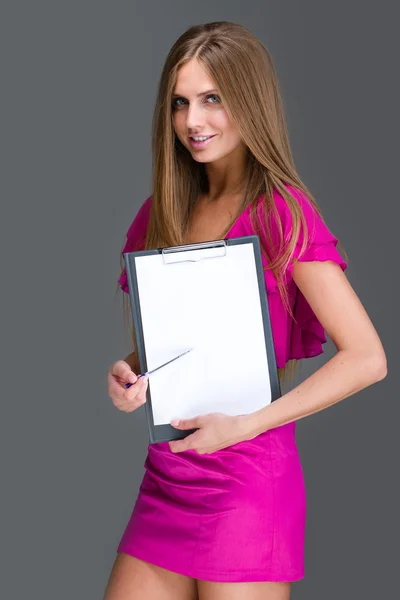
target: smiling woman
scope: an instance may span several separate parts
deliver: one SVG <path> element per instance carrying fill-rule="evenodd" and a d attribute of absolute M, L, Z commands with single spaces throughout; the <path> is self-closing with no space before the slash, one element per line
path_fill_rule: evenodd
<path fill-rule="evenodd" d="M 214 81 L 198 59 L 194 58 L 182 65 L 178 72 L 172 104 L 172 118 L 175 131 L 177 137 L 184 147 L 188 149 L 194 160 L 200 163 L 209 163 L 214 165 L 219 169 L 226 169 L 229 162 L 229 170 L 236 168 L 238 173 L 242 172 L 244 168 L 243 160 L 246 154 L 246 147 L 234 122 L 230 117 L 221 100 L 218 90 L 213 87 Z"/>
<path fill-rule="evenodd" d="M 324 221 L 317 203 L 298 175 L 291 155 L 278 84 L 270 55 L 261 42 L 245 28 L 234 23 L 219 22 L 191 27 L 175 43 L 168 54 L 161 76 L 153 122 L 153 190 L 129 227 L 123 252 L 259 234 L 276 359 L 283 380 L 292 361 L 319 355 L 328 332 L 337 347 L 337 354 L 302 383 L 256 413 L 235 417 L 214 413 L 174 423 L 177 429 L 198 429 L 183 440 L 149 445 L 143 481 L 130 519 L 118 547 L 118 555 L 107 587 L 105 600 L 194 600 L 289 600 L 292 582 L 304 578 L 305 488 L 295 437 L 296 420 L 326 408 L 386 376 L 386 358 L 378 335 L 344 273 L 347 264 L 337 249 L 338 241 Z M 138 379 L 132 355 L 111 365 L 108 375 L 109 393 L 116 407 L 130 413 L 146 401 L 147 378 Z M 124 268 L 118 282 L 124 292 L 130 292 Z"/>

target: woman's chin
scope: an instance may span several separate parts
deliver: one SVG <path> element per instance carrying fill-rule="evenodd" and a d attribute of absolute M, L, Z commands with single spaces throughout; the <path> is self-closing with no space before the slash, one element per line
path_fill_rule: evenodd
<path fill-rule="evenodd" d="M 197 162 L 202 163 L 209 163 L 214 162 L 222 157 L 218 155 L 218 154 L 214 152 L 198 151 L 192 149 L 190 150 L 192 158 Z"/>

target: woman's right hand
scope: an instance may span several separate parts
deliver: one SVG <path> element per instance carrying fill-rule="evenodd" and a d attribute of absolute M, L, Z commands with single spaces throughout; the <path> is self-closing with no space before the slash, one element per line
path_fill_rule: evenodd
<path fill-rule="evenodd" d="M 131 412 L 135 410 L 146 402 L 146 392 L 148 385 L 148 377 L 143 377 L 139 378 L 132 370 L 128 363 L 123 360 L 118 360 L 109 367 L 108 374 L 108 392 L 115 406 L 120 410 L 127 412 Z M 132 384 L 129 388 L 125 388 L 126 383 Z"/>

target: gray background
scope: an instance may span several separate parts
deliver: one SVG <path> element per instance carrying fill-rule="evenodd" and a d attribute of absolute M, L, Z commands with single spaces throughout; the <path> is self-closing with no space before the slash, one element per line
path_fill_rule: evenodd
<path fill-rule="evenodd" d="M 308 502 L 305 580 L 293 585 L 294 600 L 372 599 L 395 596 L 397 589 L 399 523 L 395 507 L 399 505 L 397 439 L 399 404 L 396 371 L 397 304 L 398 154 L 398 21 L 393 3 L 297 1 L 205 1 L 80 2 L 3 2 L 1 12 L 1 141 L 2 377 L 1 597 L 11 600 L 37 596 L 44 600 L 101 599 L 115 555 L 116 546 L 131 513 L 143 472 L 147 440 L 144 409 L 128 415 L 114 408 L 106 390 L 107 366 L 131 351 L 129 333 L 123 329 L 122 292 L 115 295 L 120 253 L 127 228 L 150 189 L 150 130 L 156 87 L 165 56 L 175 39 L 190 25 L 215 20 L 238 21 L 258 35 L 271 52 L 281 85 L 294 156 L 299 173 L 316 197 L 328 223 L 350 255 L 349 278 L 381 336 L 388 358 L 388 378 L 331 408 L 298 422 L 298 442 L 306 479 Z M 299 376 L 304 378 L 335 353 L 330 341 L 323 356 L 306 361 Z"/>

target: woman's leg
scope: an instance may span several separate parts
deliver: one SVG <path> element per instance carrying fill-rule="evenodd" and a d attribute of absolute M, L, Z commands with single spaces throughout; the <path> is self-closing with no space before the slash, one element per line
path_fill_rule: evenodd
<path fill-rule="evenodd" d="M 197 585 L 198 583 L 199 600 L 290 600 L 291 583 L 287 582 L 275 582 L 225 583 L 213 582 L 198 580 Z"/>
<path fill-rule="evenodd" d="M 103 600 L 198 600 L 196 580 L 161 568 L 123 553 L 119 553 L 113 566 Z"/>

